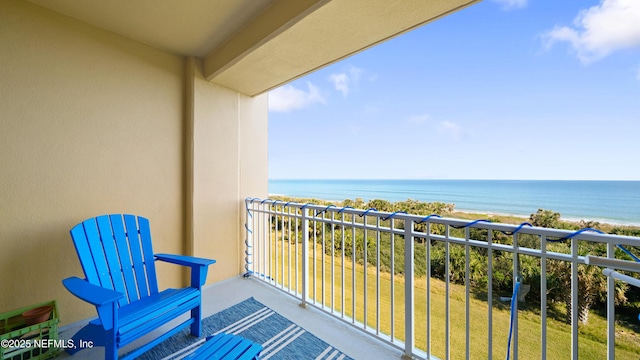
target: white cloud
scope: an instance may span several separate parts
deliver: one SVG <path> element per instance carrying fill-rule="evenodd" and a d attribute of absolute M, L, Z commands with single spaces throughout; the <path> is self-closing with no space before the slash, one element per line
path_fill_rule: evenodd
<path fill-rule="evenodd" d="M 527 7 L 526 6 L 528 0 L 492 0 L 497 3 L 502 4 L 504 10 L 508 10 Z"/>
<path fill-rule="evenodd" d="M 316 103 L 327 103 L 320 93 L 317 87 L 310 82 L 307 82 L 307 90 L 297 88 L 291 84 L 283 86 L 269 92 L 269 110 L 279 112 L 289 112 L 294 110 L 301 109 Z"/>
<path fill-rule="evenodd" d="M 351 90 L 352 86 L 357 84 L 360 80 L 362 69 L 351 66 L 345 72 L 339 73 L 335 73 L 330 75 L 329 80 L 333 84 L 335 89 L 342 93 L 343 97 L 347 97 Z"/>
<path fill-rule="evenodd" d="M 337 74 L 332 74 L 329 79 L 334 85 L 335 89 L 343 94 L 344 98 L 348 95 L 349 91 L 349 79 L 347 74 L 345 73 L 341 73 Z"/>
<path fill-rule="evenodd" d="M 547 49 L 559 42 L 568 42 L 576 52 L 577 56 L 583 63 L 587 63 L 599 60 L 620 49 L 640 47 L 640 0 L 603 0 L 600 4 L 580 12 L 574 20 L 573 27 L 563 26 L 558 26 L 542 35 Z"/>
<path fill-rule="evenodd" d="M 439 125 L 438 129 L 440 133 L 442 133 L 448 135 L 456 141 L 461 139 L 463 130 L 461 126 L 455 123 L 448 121 L 442 121 Z"/>
<path fill-rule="evenodd" d="M 422 124 L 428 121 L 430 117 L 428 114 L 421 114 L 423 115 L 418 115 L 409 117 L 407 120 L 409 122 L 413 124 L 418 125 Z"/>

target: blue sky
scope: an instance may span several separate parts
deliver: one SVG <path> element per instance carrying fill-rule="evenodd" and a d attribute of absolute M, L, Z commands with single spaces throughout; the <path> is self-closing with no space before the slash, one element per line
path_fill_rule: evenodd
<path fill-rule="evenodd" d="M 274 179 L 564 179 L 587 180 L 640 180 L 640 0 L 486 0 L 336 63 L 270 92 L 269 97 L 269 178 Z"/>

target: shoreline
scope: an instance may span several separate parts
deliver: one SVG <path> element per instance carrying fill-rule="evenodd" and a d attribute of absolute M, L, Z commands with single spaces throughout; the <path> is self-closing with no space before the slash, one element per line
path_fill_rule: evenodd
<path fill-rule="evenodd" d="M 631 223 L 617 222 L 613 220 L 607 219 L 595 219 L 573 218 L 564 217 L 561 213 L 560 221 L 572 223 L 578 223 L 581 221 L 593 221 L 597 223 L 614 227 L 618 226 L 625 227 L 640 227 L 640 223 Z M 529 220 L 529 216 L 525 215 L 517 214 L 512 214 L 495 212 L 491 212 L 476 210 L 459 209 L 455 209 L 451 214 L 460 213 L 471 215 L 486 215 L 489 217 L 503 217 L 520 218 L 524 221 Z"/>
<path fill-rule="evenodd" d="M 528 221 L 530 215 L 514 214 L 497 212 L 482 210 L 458 209 L 454 207 L 454 211 L 449 214 L 454 215 L 458 213 L 469 215 L 477 215 L 479 218 L 484 216 L 488 218 L 497 217 L 501 217 L 522 219 L 522 222 Z M 575 218 L 571 218 L 565 217 L 561 214 L 559 221 L 577 224 L 581 221 L 592 221 L 608 227 L 623 227 L 640 228 L 640 223 L 629 223 L 607 219 L 597 219 Z M 299 199 L 314 200 L 331 203 L 340 203 L 348 199 L 338 200 L 332 200 L 309 197 L 301 197 L 278 194 L 269 194 L 269 197 L 276 197 L 294 199 Z M 381 199 L 393 203 L 398 202 Z M 430 203 L 427 201 L 421 201 L 419 202 Z M 556 211 L 552 209 L 546 209 L 546 210 Z"/>

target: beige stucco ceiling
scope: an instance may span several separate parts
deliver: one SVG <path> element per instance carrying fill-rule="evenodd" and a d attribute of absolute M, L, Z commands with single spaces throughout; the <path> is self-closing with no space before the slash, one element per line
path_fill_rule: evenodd
<path fill-rule="evenodd" d="M 194 56 L 202 59 L 207 80 L 252 96 L 259 94 L 402 33 L 475 3 L 481 0 L 183 0 L 28 0 L 31 2 L 107 30 L 163 50 L 186 56 Z"/>
<path fill-rule="evenodd" d="M 27 0 L 31 2 L 71 17 L 163 50 L 183 55 L 204 56 L 217 47 L 259 14 L 276 0 Z"/>

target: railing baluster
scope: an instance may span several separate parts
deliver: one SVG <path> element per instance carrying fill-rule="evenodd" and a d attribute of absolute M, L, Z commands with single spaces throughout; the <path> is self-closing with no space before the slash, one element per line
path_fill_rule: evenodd
<path fill-rule="evenodd" d="M 271 232 L 269 228 L 269 214 L 265 212 L 262 215 L 263 241 L 264 239 L 263 252 L 263 272 L 262 272 L 264 280 L 269 282 L 272 280 L 266 275 L 270 273 L 270 250 L 269 248 Z M 261 204 L 261 209 L 264 210 L 264 204 Z"/>
<path fill-rule="evenodd" d="M 450 244 L 449 240 L 450 232 L 450 226 L 447 224 L 445 228 L 445 240 L 447 240 L 445 243 L 445 340 L 445 356 L 447 360 L 451 359 L 450 358 L 450 299 Z"/>
<path fill-rule="evenodd" d="M 376 217 L 376 334 L 379 335 L 380 331 L 380 217 Z"/>
<path fill-rule="evenodd" d="M 271 282 L 272 278 L 271 277 L 271 247 L 270 249 L 271 241 L 271 236 L 272 232 L 270 226 L 271 223 L 270 214 L 267 212 L 264 213 L 265 218 L 263 220 L 263 224 L 266 242 L 265 245 L 265 269 L 264 273 L 267 281 Z M 264 204 L 263 207 L 264 209 Z"/>
<path fill-rule="evenodd" d="M 357 316 L 356 315 L 356 306 L 357 302 L 356 285 L 356 265 L 357 251 L 356 242 L 357 244 L 356 238 L 355 215 L 352 215 L 352 323 L 355 324 Z"/>
<path fill-rule="evenodd" d="M 331 312 L 333 313 L 335 309 L 334 304 L 334 298 L 335 278 L 334 274 L 335 270 L 335 232 L 334 217 L 335 213 L 331 211 L 331 247 L 332 245 L 331 252 Z"/>
<path fill-rule="evenodd" d="M 285 234 L 284 227 L 284 206 L 280 206 L 280 211 L 282 211 L 282 215 L 280 217 L 280 245 L 281 249 L 280 253 L 282 254 L 281 259 L 281 265 L 280 270 L 281 268 L 280 274 L 281 282 L 280 286 L 284 289 L 284 238 Z"/>
<path fill-rule="evenodd" d="M 288 241 L 288 246 L 287 250 L 288 258 L 288 289 L 290 293 L 292 290 L 292 285 L 291 281 L 292 279 L 291 275 L 292 271 L 291 266 L 291 246 L 292 248 L 291 241 L 291 208 L 289 207 L 287 211 L 288 217 L 287 216 L 288 233 L 287 237 Z"/>
<path fill-rule="evenodd" d="M 518 318 L 518 309 L 519 305 L 518 298 L 518 293 L 513 294 L 513 291 L 511 295 L 516 297 L 515 301 L 512 301 L 513 307 L 510 311 L 514 313 L 513 322 L 513 335 L 512 339 L 513 359 L 518 360 Z M 519 277 L 520 275 L 519 257 L 518 244 L 518 234 L 514 232 L 513 237 L 513 250 L 514 248 L 513 257 L 513 288 L 515 289 L 517 281 L 520 281 Z"/>
<path fill-rule="evenodd" d="M 547 338 L 547 295 L 547 275 L 546 277 L 547 264 L 546 249 L 547 243 L 546 236 L 542 234 L 541 238 L 541 280 L 540 278 L 541 288 L 540 292 L 541 294 L 541 358 L 546 360 Z"/>
<path fill-rule="evenodd" d="M 317 298 L 316 290 L 317 290 L 316 282 L 317 276 L 316 268 L 317 266 L 316 256 L 317 240 L 317 230 L 316 226 L 317 222 L 315 213 L 312 209 L 313 217 L 313 258 L 312 262 L 313 266 L 313 277 L 312 281 L 313 285 L 313 304 L 316 304 Z"/>
<path fill-rule="evenodd" d="M 298 274 L 299 270 L 299 264 L 298 260 L 299 256 L 298 254 L 299 250 L 299 244 L 298 246 L 299 240 L 299 230 L 298 232 L 299 225 L 299 221 L 297 215 L 295 218 L 295 274 L 295 284 L 296 294 L 300 294 L 301 293 L 298 283 L 299 285 L 299 278 Z M 295 211 L 296 215 L 298 213 L 298 209 L 296 209 Z"/>
<path fill-rule="evenodd" d="M 415 346 L 414 329 L 415 308 L 414 303 L 414 273 L 415 269 L 414 258 L 414 244 L 412 230 L 415 223 L 411 220 L 405 221 L 404 238 L 404 260 L 405 282 L 405 351 L 404 356 L 408 358 L 412 358 L 413 352 Z"/>
<path fill-rule="evenodd" d="M 367 281 L 368 265 L 367 255 L 368 249 L 367 245 L 368 241 L 367 226 L 367 216 L 366 213 L 363 217 L 364 231 L 364 239 L 363 243 L 364 253 L 364 277 L 363 281 L 364 301 L 364 328 L 366 329 L 368 326 L 367 318 L 368 312 L 368 303 L 367 299 L 368 287 Z"/>
<path fill-rule="evenodd" d="M 394 287 L 395 279 L 395 270 L 394 259 L 395 247 L 394 240 L 395 234 L 392 230 L 390 237 L 390 269 L 391 274 L 390 287 L 390 327 L 391 325 L 390 333 L 390 337 L 392 343 L 395 339 L 395 308 L 395 291 Z M 393 231 L 394 227 L 394 220 L 392 217 L 390 223 L 390 227 Z"/>
<path fill-rule="evenodd" d="M 259 266 L 261 262 L 260 257 L 260 244 L 261 246 L 260 235 L 261 231 L 260 230 L 258 221 L 259 219 L 259 213 L 256 213 L 254 203 L 251 203 L 251 210 L 253 215 L 251 218 L 251 228 L 253 232 L 252 234 L 253 246 L 253 259 L 252 270 L 254 275 L 259 276 Z"/>
<path fill-rule="evenodd" d="M 309 265 L 308 261 L 309 253 L 309 228 L 308 209 L 302 207 L 301 211 L 302 219 L 302 255 L 301 259 L 302 265 L 302 301 L 301 306 L 306 307 L 309 294 Z"/>
<path fill-rule="evenodd" d="M 285 219 L 284 206 L 281 206 L 281 213 L 282 211 L 281 220 L 281 226 L 280 224 L 281 230 L 281 285 L 284 290 L 285 284 L 285 270 L 284 272 L 285 266 L 285 230 L 284 223 Z"/>
<path fill-rule="evenodd" d="M 278 264 L 279 266 L 278 257 L 278 228 L 279 228 L 278 224 L 278 220 L 277 205 L 274 204 L 272 213 L 274 218 L 274 222 L 272 226 L 275 230 L 273 233 L 273 246 L 274 258 L 273 263 L 274 273 L 273 280 L 277 287 L 278 283 Z"/>
<path fill-rule="evenodd" d="M 321 223 L 322 229 L 321 235 L 322 239 L 321 246 L 321 256 L 320 254 L 321 260 L 321 303 L 323 309 L 325 306 L 325 273 L 326 275 L 325 268 L 325 257 L 326 251 L 325 232 L 326 224 L 323 220 Z M 325 218 L 325 214 L 326 213 L 322 212 L 322 220 L 326 219 Z"/>
<path fill-rule="evenodd" d="M 431 223 L 427 221 L 425 231 L 427 235 L 425 240 L 426 252 L 426 264 L 427 268 L 426 273 L 426 345 L 427 359 L 431 358 L 431 280 L 431 241 L 430 237 L 431 231 Z M 406 221 L 405 224 L 406 227 Z"/>
<path fill-rule="evenodd" d="M 571 270 L 572 274 L 571 279 L 571 313 L 572 343 L 572 350 L 571 348 L 572 359 L 578 360 L 579 356 L 578 339 L 579 334 L 578 329 L 579 316 L 578 301 L 579 292 L 578 269 L 577 259 L 578 255 L 578 249 L 577 240 L 571 238 L 571 256 L 572 254 Z"/>
<path fill-rule="evenodd" d="M 468 242 L 470 238 L 470 228 L 466 226 L 465 231 L 465 239 L 467 243 L 465 245 L 465 323 L 465 349 L 466 357 L 470 359 L 470 293 L 470 264 L 469 266 L 470 252 Z"/>
<path fill-rule="evenodd" d="M 493 358 L 492 344 L 493 332 L 492 320 L 493 312 L 493 253 L 492 249 L 493 239 L 493 235 L 492 230 L 488 230 L 487 238 L 487 242 L 489 246 L 487 252 L 488 259 L 487 260 L 488 287 L 488 293 L 487 297 L 488 301 L 488 344 L 487 348 L 488 354 L 488 360 Z"/>
<path fill-rule="evenodd" d="M 346 231 L 345 224 L 345 217 L 344 212 L 341 215 L 341 317 L 344 318 L 345 314 L 345 229 Z"/>
<path fill-rule="evenodd" d="M 254 227 L 252 228 L 254 232 L 254 241 L 257 243 L 254 243 L 255 249 L 257 250 L 254 259 L 254 270 L 257 276 L 261 277 L 262 271 L 263 260 L 262 255 L 262 247 L 264 243 L 262 240 L 262 236 L 263 234 L 261 226 L 261 218 L 262 214 L 256 211 L 255 206 L 253 209 Z"/>
<path fill-rule="evenodd" d="M 608 360 L 615 360 L 615 281 L 610 275 L 607 279 L 607 335 L 607 354 Z M 615 258 L 615 245 L 610 242 L 607 246 L 607 257 L 612 259 Z"/>

